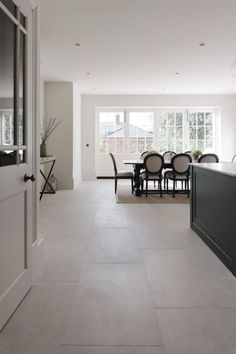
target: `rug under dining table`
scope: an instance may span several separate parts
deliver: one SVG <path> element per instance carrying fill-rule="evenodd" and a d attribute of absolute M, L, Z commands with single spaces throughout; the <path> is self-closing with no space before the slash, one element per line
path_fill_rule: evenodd
<path fill-rule="evenodd" d="M 148 194 L 148 196 L 143 195 L 139 197 L 131 193 L 131 191 L 130 186 L 120 185 L 118 188 L 116 196 L 116 203 L 136 203 L 138 204 L 143 203 L 171 204 L 189 204 L 190 202 L 190 198 L 188 198 L 187 194 L 183 194 L 177 193 L 176 194 L 174 199 L 172 194 L 163 194 L 162 198 L 161 199 L 160 194 Z"/>

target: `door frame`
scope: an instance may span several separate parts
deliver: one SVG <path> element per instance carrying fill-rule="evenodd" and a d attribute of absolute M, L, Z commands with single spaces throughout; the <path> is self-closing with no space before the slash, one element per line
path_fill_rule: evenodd
<path fill-rule="evenodd" d="M 40 100 L 39 91 L 40 78 L 39 63 L 39 5 L 37 0 L 14 0 L 15 6 L 20 6 L 23 13 L 27 11 L 31 13 L 32 19 L 31 23 L 32 27 L 30 30 L 30 45 L 27 44 L 27 58 L 30 57 L 29 69 L 31 74 L 30 81 L 29 78 L 27 73 L 26 76 L 26 89 L 31 91 L 30 97 L 27 97 L 27 103 L 26 105 L 29 110 L 26 115 L 31 118 L 31 122 L 26 132 L 28 137 L 31 150 L 28 154 L 27 161 L 29 164 L 29 173 L 32 173 L 38 176 L 39 174 L 39 104 Z M 32 185 L 32 194 L 31 192 L 28 200 L 30 213 L 29 212 L 31 226 L 29 232 L 29 241 L 27 245 L 28 249 L 26 261 L 27 267 L 30 271 L 24 284 L 19 284 L 17 290 L 13 292 L 13 285 L 20 278 L 17 278 L 7 290 L 9 296 L 2 314 L 3 314 L 1 326 L 7 321 L 10 315 L 18 305 L 20 300 L 26 295 L 25 292 L 32 286 L 33 282 L 32 276 L 33 272 L 33 264 L 35 263 L 33 249 L 33 243 L 38 240 L 38 231 L 37 227 L 38 215 L 38 184 L 36 180 L 36 183 Z M 4 7 L 4 11 L 9 15 L 9 11 L 7 12 Z M 28 82 L 30 82 L 30 87 L 28 87 Z"/>

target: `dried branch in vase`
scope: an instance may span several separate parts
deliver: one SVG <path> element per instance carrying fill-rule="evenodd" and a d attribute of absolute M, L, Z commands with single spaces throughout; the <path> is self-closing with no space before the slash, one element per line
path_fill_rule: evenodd
<path fill-rule="evenodd" d="M 59 125 L 62 121 L 61 119 L 59 122 L 56 118 L 50 118 L 49 121 L 47 121 L 44 127 L 41 127 L 41 133 L 40 131 L 41 137 L 41 143 L 45 143 L 50 136 L 53 132 Z"/>

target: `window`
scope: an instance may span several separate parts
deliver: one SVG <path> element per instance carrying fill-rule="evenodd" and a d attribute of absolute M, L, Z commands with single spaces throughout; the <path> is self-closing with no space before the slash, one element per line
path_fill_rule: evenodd
<path fill-rule="evenodd" d="M 100 112 L 99 115 L 99 152 L 102 153 L 124 153 L 124 112 L 120 111 L 121 112 Z"/>
<path fill-rule="evenodd" d="M 25 104 L 26 94 L 25 90 L 26 74 L 26 64 L 27 22 L 25 16 L 20 22 L 20 7 L 15 5 L 13 1 L 5 0 L 0 8 L 0 45 L 1 61 L 0 82 L 5 84 L 1 86 L 2 92 L 2 100 L 0 100 L 0 166 L 4 166 L 22 163 L 26 161 L 27 147 L 27 140 L 25 134 L 26 128 L 25 124 L 26 117 Z M 10 10 L 12 15 L 8 15 Z M 24 21 L 24 29 L 22 26 Z"/>
<path fill-rule="evenodd" d="M 129 153 L 135 153 L 140 154 L 147 150 L 153 150 L 153 136 L 154 116 L 154 112 L 130 112 L 129 115 Z"/>
<path fill-rule="evenodd" d="M 204 111 L 199 112 L 189 111 L 189 142 L 190 150 L 200 150 L 204 152 L 204 153 L 209 152 L 215 152 L 216 141 L 215 136 L 215 115 L 213 111 L 203 112 Z"/>
<path fill-rule="evenodd" d="M 4 114 L 2 117 L 2 138 L 1 136 L 2 145 L 13 145 L 14 143 L 14 127 L 13 116 L 9 114 Z"/>
<path fill-rule="evenodd" d="M 193 151 L 198 149 L 205 153 L 210 152 L 218 153 L 217 148 L 217 109 L 194 109 L 150 108 L 146 109 L 138 108 L 131 108 L 124 109 L 119 107 L 114 109 L 104 108 L 98 110 L 98 124 L 97 137 L 98 135 L 97 153 L 104 154 L 110 153 L 132 155 L 138 158 L 144 151 L 156 150 L 162 154 L 166 151 L 170 150 L 179 153 L 189 150 Z"/>
<path fill-rule="evenodd" d="M 184 117 L 183 112 L 161 111 L 160 115 L 159 132 L 159 149 L 160 153 L 164 153 L 166 151 L 173 151 L 177 153 L 183 152 L 183 131 Z"/>

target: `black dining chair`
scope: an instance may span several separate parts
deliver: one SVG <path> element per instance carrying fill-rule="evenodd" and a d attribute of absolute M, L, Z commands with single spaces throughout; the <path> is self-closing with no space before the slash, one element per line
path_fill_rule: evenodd
<path fill-rule="evenodd" d="M 143 159 L 148 155 L 149 151 L 145 151 L 143 152 L 142 152 L 141 156 L 140 154 L 140 159 Z"/>
<path fill-rule="evenodd" d="M 235 163 L 236 161 L 236 154 L 235 154 L 232 159 L 232 163 Z"/>
<path fill-rule="evenodd" d="M 201 155 L 198 159 L 198 163 L 217 163 L 219 162 L 219 158 L 216 154 L 212 153 L 209 153 Z"/>
<path fill-rule="evenodd" d="M 163 153 L 163 157 L 165 161 L 171 161 L 172 157 L 177 154 L 173 151 L 167 151 Z"/>
<path fill-rule="evenodd" d="M 192 151 L 188 150 L 189 151 L 185 151 L 184 153 L 190 155 L 191 156 L 192 155 Z"/>
<path fill-rule="evenodd" d="M 164 164 L 164 159 L 162 155 L 155 153 L 156 154 L 151 154 L 147 155 L 144 159 L 144 171 L 141 175 L 141 180 L 142 192 L 143 190 L 144 181 L 146 182 L 145 185 L 145 189 L 146 198 L 149 191 L 148 190 L 148 182 L 151 181 L 158 182 L 158 184 L 160 192 L 160 196 L 162 197 L 162 184 L 161 184 L 163 177 L 162 172 Z"/>
<path fill-rule="evenodd" d="M 117 191 L 117 183 L 118 179 L 130 179 L 131 181 L 131 186 L 132 194 L 134 191 L 134 176 L 133 172 L 129 171 L 118 171 L 117 168 L 116 161 L 114 155 L 111 153 L 109 153 L 110 156 L 112 160 L 114 169 L 115 188 L 115 194 Z"/>
<path fill-rule="evenodd" d="M 185 183 L 185 192 L 186 190 L 189 198 L 189 189 L 190 169 L 190 165 L 189 165 L 192 161 L 191 155 L 183 153 L 179 153 L 181 154 L 176 154 L 173 158 L 172 156 L 171 162 L 172 170 L 170 171 L 166 171 L 165 173 L 165 177 L 167 180 L 167 194 L 169 189 L 169 185 L 168 181 L 171 180 L 173 181 L 173 197 L 175 197 L 176 189 L 176 181 L 180 181 Z"/>
<path fill-rule="evenodd" d="M 163 153 L 164 162 L 165 161 L 171 161 L 172 157 L 176 155 L 177 154 L 173 151 L 167 151 Z M 166 183 L 167 181 L 165 177 L 165 173 L 164 176 L 164 188 L 166 187 Z M 169 168 L 164 170 L 166 171 L 164 172 L 171 171 L 171 169 Z"/>

